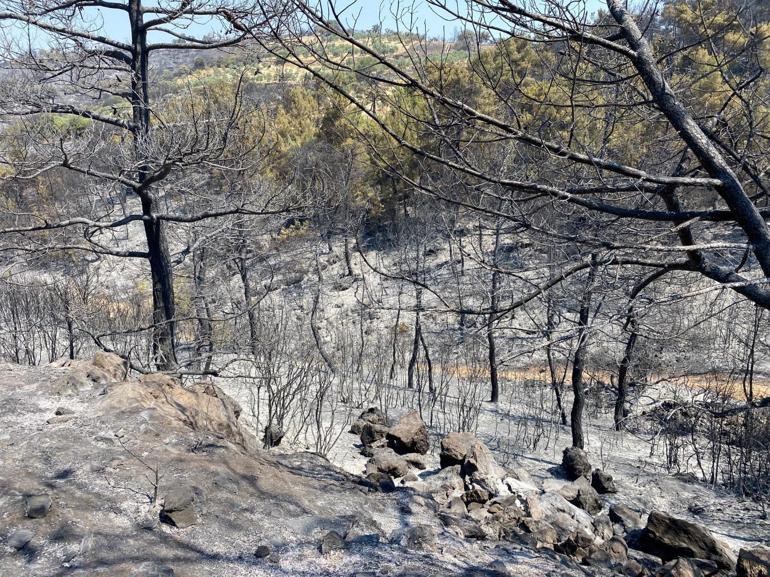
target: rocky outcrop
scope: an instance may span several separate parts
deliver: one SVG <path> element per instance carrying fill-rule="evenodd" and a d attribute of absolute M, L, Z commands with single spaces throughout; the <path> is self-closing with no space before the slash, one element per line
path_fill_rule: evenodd
<path fill-rule="evenodd" d="M 427 428 L 425 424 L 420 417 L 418 411 L 412 411 L 403 416 L 395 426 L 386 432 L 386 437 L 389 445 L 396 453 L 403 454 L 412 453 L 427 454 L 429 447 L 429 440 Z"/>
<path fill-rule="evenodd" d="M 646 526 L 639 539 L 639 546 L 641 550 L 661 558 L 665 562 L 681 557 L 706 559 L 714 561 L 721 570 L 730 570 L 735 567 L 736 561 L 734 556 L 727 546 L 713 537 L 711 533 L 704 527 L 688 521 L 676 518 L 658 511 L 652 511 L 649 516 Z"/>
<path fill-rule="evenodd" d="M 161 374 L 143 375 L 140 379 L 117 383 L 111 386 L 103 400 L 97 404 L 96 410 L 101 414 L 112 415 L 117 413 L 138 412 L 149 410 L 178 424 L 200 433 L 210 433 L 234 443 L 244 445 L 245 437 L 238 420 L 239 406 L 218 388 L 199 387 L 191 389 L 183 387 L 180 382 L 169 376 Z"/>

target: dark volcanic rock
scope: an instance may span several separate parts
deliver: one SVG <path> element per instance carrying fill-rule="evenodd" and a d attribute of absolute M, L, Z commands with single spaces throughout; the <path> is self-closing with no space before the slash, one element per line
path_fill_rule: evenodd
<path fill-rule="evenodd" d="M 360 434 L 361 443 L 366 447 L 368 447 L 385 438 L 389 430 L 387 427 L 379 424 L 365 423 L 362 428 Z"/>

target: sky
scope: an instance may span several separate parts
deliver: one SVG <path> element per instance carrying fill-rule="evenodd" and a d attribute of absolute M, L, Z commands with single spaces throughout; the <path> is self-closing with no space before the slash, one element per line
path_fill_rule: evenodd
<path fill-rule="evenodd" d="M 338 8 L 346 7 L 345 11 L 351 22 L 355 21 L 355 28 L 361 30 L 370 28 L 375 24 L 383 22 L 385 28 L 395 28 L 395 18 L 391 9 L 392 2 L 388 0 L 381 2 L 377 0 L 334 0 Z M 413 27 L 426 32 L 429 37 L 445 37 L 450 38 L 461 28 L 462 24 L 433 9 L 423 0 L 406 0 L 401 2 L 401 13 L 409 11 L 414 14 Z M 94 26 L 102 28 L 102 33 L 118 40 L 127 40 L 129 35 L 125 15 L 122 11 L 95 9 L 88 11 L 88 17 Z M 186 31 L 198 35 L 217 31 L 212 21 L 203 20 Z M 585 0 L 588 11 L 593 12 L 604 5 L 603 0 Z M 462 8 L 465 4 L 465 0 L 453 0 Z"/>

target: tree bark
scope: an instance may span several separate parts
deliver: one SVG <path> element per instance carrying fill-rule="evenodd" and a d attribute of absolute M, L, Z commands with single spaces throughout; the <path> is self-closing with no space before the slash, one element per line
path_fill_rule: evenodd
<path fill-rule="evenodd" d="M 583 375 L 587 350 L 588 335 L 591 301 L 596 271 L 595 256 L 591 256 L 593 262 L 589 271 L 580 306 L 578 326 L 577 345 L 573 359 L 572 374 L 572 385 L 574 397 L 571 416 L 572 445 L 583 450 L 585 446 L 583 427 L 583 415 L 585 403 L 585 392 L 583 382 Z"/>
<path fill-rule="evenodd" d="M 175 323 L 175 301 L 172 270 L 164 223 L 156 219 L 154 208 L 154 199 L 148 183 L 149 164 L 148 151 L 150 128 L 150 101 L 148 84 L 149 54 L 147 48 L 147 30 L 144 25 L 141 0 L 129 0 L 128 9 L 131 32 L 131 73 L 132 133 L 137 164 L 137 186 L 134 190 L 141 200 L 148 259 L 150 265 L 153 300 L 153 356 L 158 370 L 167 371 L 177 369 Z"/>

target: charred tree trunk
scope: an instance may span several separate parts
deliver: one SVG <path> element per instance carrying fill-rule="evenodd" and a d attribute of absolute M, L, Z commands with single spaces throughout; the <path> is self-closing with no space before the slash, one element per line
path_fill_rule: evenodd
<path fill-rule="evenodd" d="M 153 196 L 148 178 L 149 168 L 150 102 L 148 83 L 149 55 L 147 47 L 147 31 L 143 19 L 143 10 L 141 0 L 129 0 L 128 9 L 131 31 L 131 76 L 132 132 L 137 168 L 136 180 L 138 185 L 134 190 L 141 200 L 148 261 L 150 265 L 153 300 L 153 332 L 152 339 L 154 360 L 158 370 L 166 371 L 176 369 L 175 302 L 172 270 L 164 223 L 156 218 Z"/>
<path fill-rule="evenodd" d="M 205 294 L 207 272 L 206 253 L 205 248 L 193 250 L 193 271 L 194 303 L 198 327 L 195 366 L 205 371 L 209 371 L 211 366 L 213 350 L 213 328 L 211 318 L 211 309 Z"/>
<path fill-rule="evenodd" d="M 416 297 L 415 327 L 414 332 L 412 350 L 407 372 L 407 387 L 410 389 L 414 388 L 414 373 L 418 361 L 420 342 L 422 337 L 421 318 L 421 303 L 422 289 L 419 287 L 415 287 Z"/>
<path fill-rule="evenodd" d="M 583 415 L 585 403 L 585 393 L 583 378 L 587 349 L 591 302 L 596 270 L 595 259 L 592 255 L 592 265 L 589 271 L 580 306 L 578 324 L 577 345 L 573 359 L 572 374 L 572 385 L 574 397 L 571 415 L 572 446 L 583 449 L 585 445 L 583 426 Z"/>

